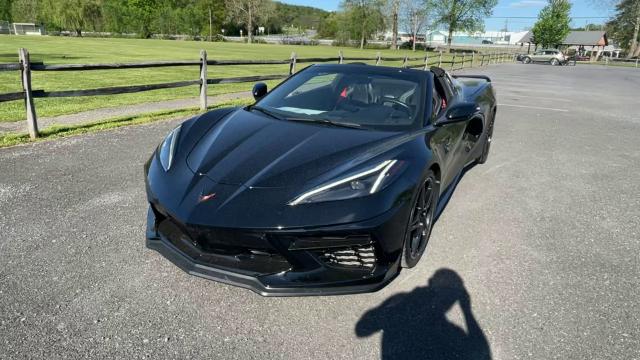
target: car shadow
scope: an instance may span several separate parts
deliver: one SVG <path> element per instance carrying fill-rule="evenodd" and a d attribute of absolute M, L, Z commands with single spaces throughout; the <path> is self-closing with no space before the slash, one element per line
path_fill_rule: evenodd
<path fill-rule="evenodd" d="M 460 173 L 456 178 L 449 186 L 441 196 L 437 205 L 437 210 L 434 217 L 434 224 L 436 223 L 446 208 L 454 193 L 456 188 L 460 182 L 467 172 L 474 168 L 478 164 L 474 161 L 464 167 Z"/>
<path fill-rule="evenodd" d="M 378 332 L 382 332 L 382 359 L 474 359 L 491 360 L 491 351 L 487 340 L 472 312 L 470 298 L 460 276 L 453 270 L 443 268 L 436 271 L 428 281 L 427 286 L 419 287 L 408 293 L 397 294 L 386 300 L 379 306 L 366 312 L 356 324 L 355 330 L 357 337 L 368 337 Z M 466 330 L 448 320 L 446 314 L 457 302 L 462 310 Z"/>

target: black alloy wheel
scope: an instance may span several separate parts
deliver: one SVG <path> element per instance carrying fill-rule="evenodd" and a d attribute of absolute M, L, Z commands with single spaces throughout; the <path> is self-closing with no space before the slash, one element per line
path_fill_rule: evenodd
<path fill-rule="evenodd" d="M 430 171 L 426 179 L 420 189 L 415 201 L 410 217 L 405 236 L 402 258 L 402 266 L 406 268 L 414 267 L 418 263 L 424 252 L 430 236 L 434 220 L 437 203 L 439 196 L 439 185 L 434 174 Z"/>

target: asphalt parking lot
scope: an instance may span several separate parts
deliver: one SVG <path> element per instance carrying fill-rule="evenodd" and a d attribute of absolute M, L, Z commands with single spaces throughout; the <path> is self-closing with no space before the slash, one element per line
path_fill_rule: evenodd
<path fill-rule="evenodd" d="M 156 253 L 144 248 L 145 200 L 142 165 L 175 121 L 133 127 L 0 150 L 0 358 L 222 358 L 226 359 L 275 358 L 299 359 L 334 358 L 373 359 L 383 357 L 442 358 L 442 343 L 462 351 L 481 344 L 484 337 L 492 359 L 640 359 L 640 70 L 631 68 L 605 68 L 598 66 L 554 67 L 543 65 L 504 64 L 467 72 L 491 75 L 500 98 L 492 151 L 487 164 L 474 167 L 462 179 L 433 232 L 425 257 L 415 269 L 403 271 L 393 283 L 377 293 L 348 296 L 299 298 L 263 298 L 249 291 L 189 276 Z M 456 304 L 448 313 L 438 312 L 427 280 L 442 268 L 453 270 L 463 281 L 470 298 L 471 315 Z M 469 358 L 484 358 L 477 351 Z"/>

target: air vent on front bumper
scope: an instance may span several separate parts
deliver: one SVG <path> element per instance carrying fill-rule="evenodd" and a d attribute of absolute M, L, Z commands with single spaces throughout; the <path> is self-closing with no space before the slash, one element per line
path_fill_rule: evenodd
<path fill-rule="evenodd" d="M 339 249 L 328 249 L 322 252 L 319 258 L 329 265 L 360 268 L 373 268 L 376 263 L 376 258 L 374 246 L 369 245 L 365 246 Z"/>

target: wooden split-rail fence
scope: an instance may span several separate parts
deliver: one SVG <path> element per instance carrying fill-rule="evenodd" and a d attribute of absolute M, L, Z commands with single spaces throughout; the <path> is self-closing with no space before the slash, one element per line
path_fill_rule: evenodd
<path fill-rule="evenodd" d="M 375 66 L 390 61 L 401 62 L 403 68 L 420 68 L 427 70 L 432 66 L 443 67 L 451 71 L 459 70 L 468 67 L 482 66 L 515 60 L 512 53 L 462 53 L 444 54 L 448 58 L 443 58 L 442 52 L 422 57 L 382 57 L 379 52 L 376 57 L 344 57 L 340 50 L 337 57 L 315 58 L 298 58 L 294 51 L 289 59 L 281 60 L 218 60 L 208 59 L 206 50 L 201 50 L 199 60 L 189 61 L 164 61 L 129 63 L 87 64 L 68 64 L 48 65 L 41 62 L 31 62 L 27 49 L 21 48 L 19 52 L 19 63 L 10 63 L 0 64 L 0 71 L 20 71 L 23 91 L 0 94 L 0 103 L 9 101 L 24 100 L 28 132 L 30 137 L 35 140 L 39 135 L 36 109 L 34 98 L 73 97 L 122 94 L 199 85 L 200 110 L 207 110 L 207 85 L 251 82 L 284 79 L 295 73 L 297 64 L 304 63 L 318 63 L 335 62 L 339 63 L 364 61 L 375 62 Z M 200 66 L 200 79 L 154 84 L 108 87 L 78 90 L 49 91 L 38 89 L 33 89 L 31 75 L 35 71 L 81 71 L 131 69 L 167 67 L 179 67 L 182 66 Z M 208 66 L 274 65 L 276 64 L 288 65 L 289 71 L 285 74 L 260 75 L 228 78 L 208 78 Z M 421 64 L 409 64 L 419 60 Z"/>

